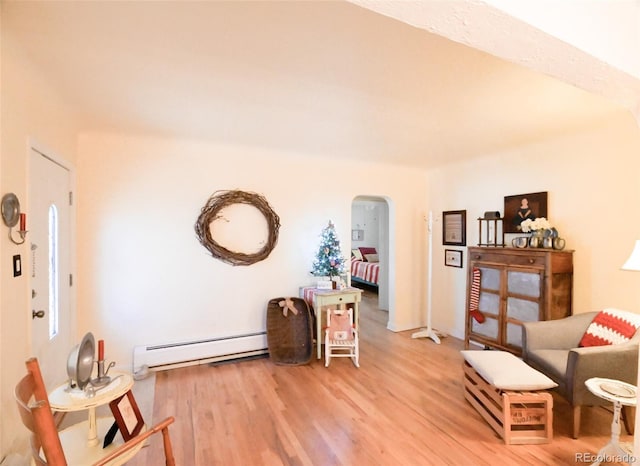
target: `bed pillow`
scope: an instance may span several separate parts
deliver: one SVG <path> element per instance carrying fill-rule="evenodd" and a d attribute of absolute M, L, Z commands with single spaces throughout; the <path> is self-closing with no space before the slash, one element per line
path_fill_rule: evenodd
<path fill-rule="evenodd" d="M 630 340 L 635 334 L 640 325 L 640 315 L 627 311 L 610 308 L 601 311 L 596 315 L 588 327 L 579 344 L 579 347 L 602 346 L 624 343 Z"/>
<path fill-rule="evenodd" d="M 373 262 L 371 263 L 379 262 L 378 254 L 367 254 L 363 257 L 365 257 L 366 262 Z"/>
<path fill-rule="evenodd" d="M 377 254 L 377 252 L 376 248 L 372 247 L 360 247 L 358 248 L 360 252 L 365 259 L 366 261 L 366 255 L 369 254 Z"/>
<path fill-rule="evenodd" d="M 363 256 L 359 249 L 353 249 L 351 250 L 352 254 L 352 257 L 356 260 L 364 261 Z"/>

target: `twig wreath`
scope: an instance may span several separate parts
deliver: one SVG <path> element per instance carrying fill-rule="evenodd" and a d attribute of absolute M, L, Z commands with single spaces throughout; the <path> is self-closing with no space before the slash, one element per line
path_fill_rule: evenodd
<path fill-rule="evenodd" d="M 235 190 L 231 191 L 215 191 L 202 209 L 195 226 L 196 234 L 201 244 L 211 253 L 213 257 L 235 266 L 240 265 L 249 265 L 266 259 L 274 248 L 277 242 L 280 223 L 279 217 L 273 210 L 263 196 L 257 193 Z M 248 204 L 259 210 L 264 216 L 268 224 L 268 238 L 263 248 L 257 252 L 252 254 L 231 251 L 221 245 L 213 239 L 210 226 L 212 222 L 220 218 L 219 211 L 233 204 Z"/>

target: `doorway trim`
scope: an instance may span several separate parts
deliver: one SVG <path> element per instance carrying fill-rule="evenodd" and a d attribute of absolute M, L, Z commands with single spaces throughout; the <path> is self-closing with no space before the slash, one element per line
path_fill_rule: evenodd
<path fill-rule="evenodd" d="M 392 199 L 386 196 L 378 195 L 357 195 L 352 199 L 351 206 L 351 221 L 353 221 L 353 204 L 357 201 L 372 201 L 381 203 L 383 206 L 379 221 L 379 253 L 381 265 L 379 277 L 378 294 L 378 306 L 382 309 L 388 310 L 387 330 L 397 331 L 396 324 L 395 308 L 396 298 L 396 273 L 395 230 L 390 226 L 395 224 L 395 219 L 396 215 L 394 203 Z"/>

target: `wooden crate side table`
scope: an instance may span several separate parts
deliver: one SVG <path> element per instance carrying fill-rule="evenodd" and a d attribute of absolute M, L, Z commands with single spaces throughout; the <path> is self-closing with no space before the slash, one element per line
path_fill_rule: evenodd
<path fill-rule="evenodd" d="M 505 444 L 542 444 L 551 442 L 553 438 L 553 400 L 551 394 L 545 391 L 528 392 L 524 391 L 503 391 L 491 385 L 486 381 L 465 361 L 463 366 L 464 372 L 464 397 L 478 412 L 485 420 L 504 440 Z"/>
<path fill-rule="evenodd" d="M 321 359 L 322 336 L 322 330 L 323 308 L 329 306 L 337 306 L 342 309 L 348 304 L 353 304 L 354 314 L 354 322 L 356 329 L 359 327 L 359 303 L 361 300 L 362 290 L 356 288 L 350 287 L 341 290 L 325 289 L 319 289 L 312 287 L 301 287 L 299 291 L 300 297 L 304 299 L 313 307 L 316 318 L 316 335 L 317 359 Z"/>

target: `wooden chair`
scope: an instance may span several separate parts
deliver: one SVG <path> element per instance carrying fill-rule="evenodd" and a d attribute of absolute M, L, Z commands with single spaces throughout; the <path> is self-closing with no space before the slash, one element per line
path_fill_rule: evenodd
<path fill-rule="evenodd" d="M 358 333 L 354 326 L 353 309 L 327 309 L 327 325 L 325 329 L 325 367 L 329 366 L 331 357 L 350 357 L 355 366 L 359 368 L 359 350 Z"/>
<path fill-rule="evenodd" d="M 15 396 L 17 404 L 23 423 L 31 432 L 31 451 L 34 462 L 37 466 L 61 466 L 82 464 L 98 466 L 103 465 L 118 465 L 122 464 L 136 454 L 141 449 L 143 442 L 155 433 L 162 432 L 166 466 L 175 466 L 168 427 L 174 421 L 174 417 L 169 417 L 147 430 L 118 446 L 114 443 L 103 449 L 101 444 L 97 447 L 81 446 L 82 442 L 76 442 L 72 445 L 65 445 L 66 431 L 74 427 L 58 432 L 55 418 L 50 407 L 48 397 L 37 359 L 31 358 L 25 362 L 28 374 L 20 380 L 15 389 Z M 74 459 L 70 453 L 66 457 L 65 450 L 80 457 Z"/>

